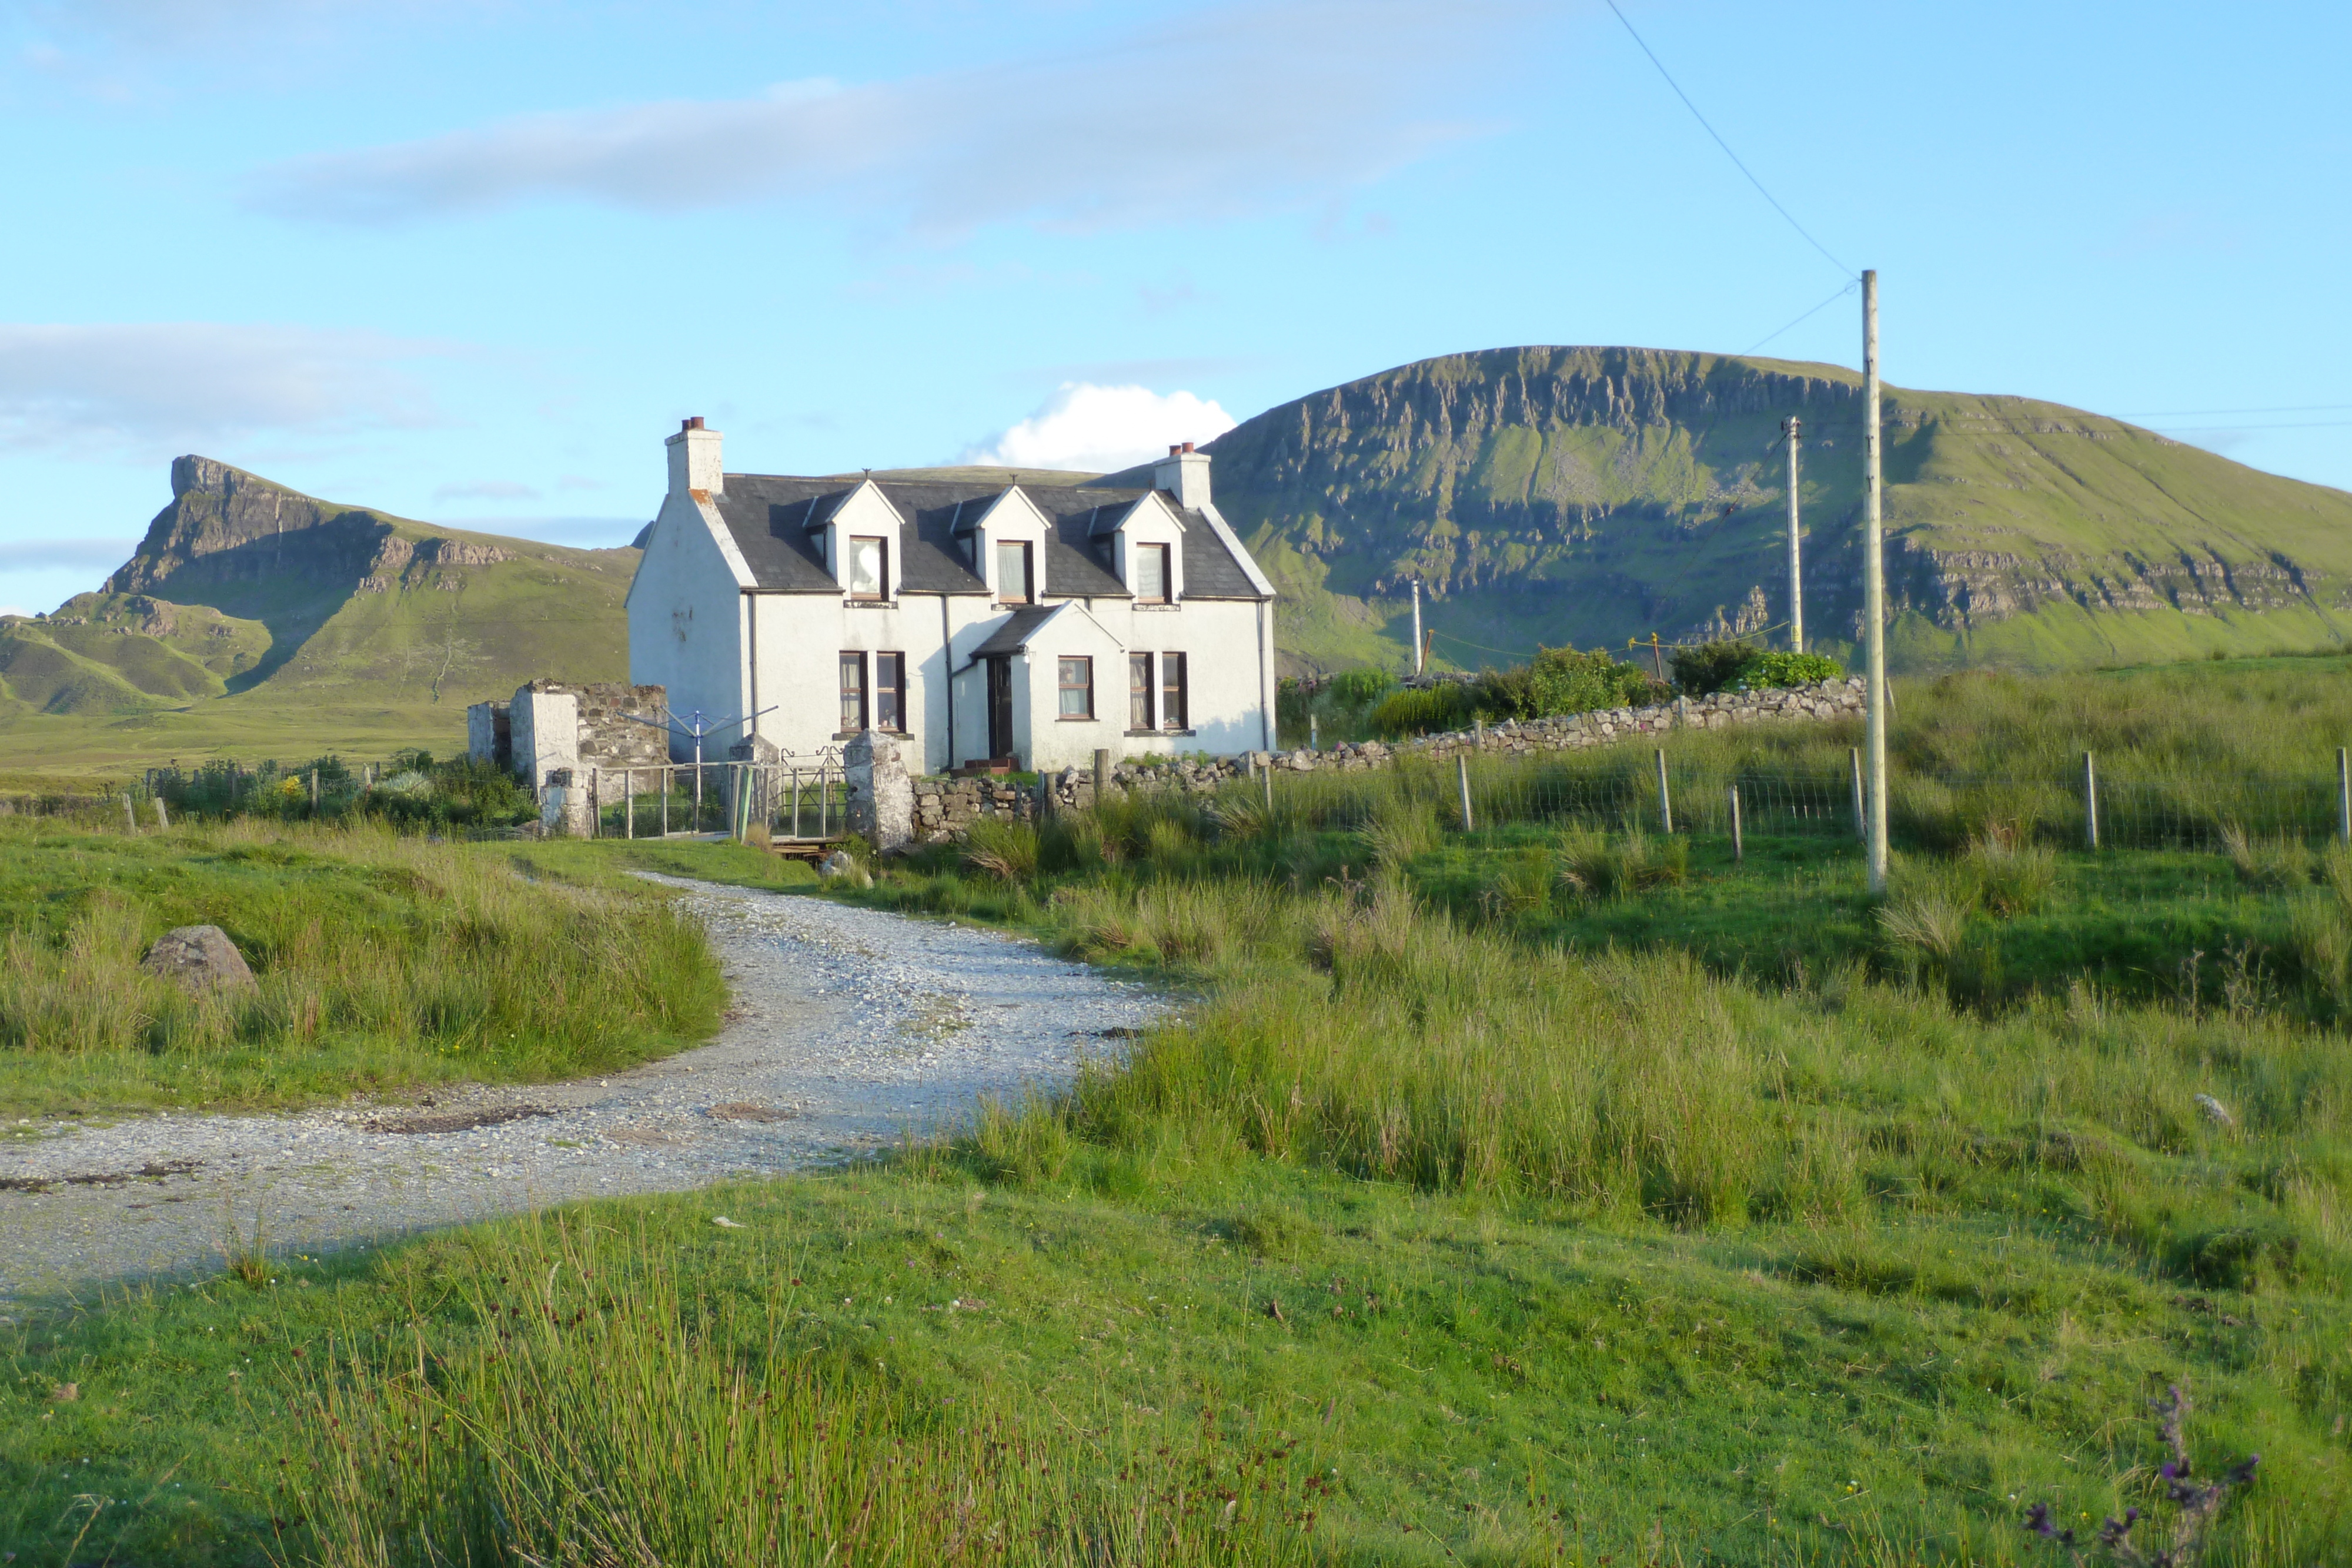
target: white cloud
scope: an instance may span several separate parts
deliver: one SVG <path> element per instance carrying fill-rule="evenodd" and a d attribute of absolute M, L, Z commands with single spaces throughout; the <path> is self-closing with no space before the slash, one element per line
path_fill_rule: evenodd
<path fill-rule="evenodd" d="M 1205 442 L 1233 428 L 1236 422 L 1215 402 L 1181 391 L 1162 395 L 1140 385 L 1110 386 L 1066 382 L 1035 413 L 960 455 L 958 463 L 1102 472 L 1115 471 L 1164 454 L 1169 444 L 1184 441 Z"/>
<path fill-rule="evenodd" d="M 1083 227 L 1162 223 L 1321 202 L 1483 127 L 1503 90 L 1501 73 L 1524 57 L 1531 14 L 1521 0 L 1468 0 L 1441 7 L 1403 0 L 1289 0 L 1200 12 L 1086 49 L 884 83 L 795 80 L 753 99 L 650 102 L 614 109 L 529 116 L 414 141 L 300 159 L 261 171 L 247 195 L 260 208 L 303 218 L 373 224 L 494 209 L 540 196 L 582 198 L 635 209 L 679 210 L 766 199 L 814 199 L 939 237 L 1007 220 Z"/>
<path fill-rule="evenodd" d="M 182 322 L 145 324 L 0 324 L 0 444 L 36 445 L 128 443 L 141 447 L 214 443 L 263 430 L 336 431 L 432 425 L 441 421 L 427 391 L 406 367 L 425 359 L 463 357 L 462 347 L 369 332 L 280 326 Z"/>

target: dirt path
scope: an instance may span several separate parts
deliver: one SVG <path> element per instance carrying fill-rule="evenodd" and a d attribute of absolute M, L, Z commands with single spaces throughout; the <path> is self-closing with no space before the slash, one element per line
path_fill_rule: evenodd
<path fill-rule="evenodd" d="M 967 1114 L 981 1095 L 1065 1082 L 1082 1054 L 1105 1051 L 1166 1005 L 1155 993 L 982 928 L 927 922 L 815 900 L 656 877 L 677 888 L 707 925 L 734 988 L 734 1009 L 713 1043 L 610 1078 L 537 1086 L 448 1090 L 414 1106 L 338 1106 L 275 1116 L 141 1116 L 101 1127 L 58 1124 L 0 1148 L 0 1300 L 145 1273 L 218 1266 L 233 1228 L 249 1236 L 257 1219 L 271 1249 L 319 1250 L 578 1197 L 687 1188 L 731 1176 L 789 1171 L 885 1145 L 902 1131 Z"/>

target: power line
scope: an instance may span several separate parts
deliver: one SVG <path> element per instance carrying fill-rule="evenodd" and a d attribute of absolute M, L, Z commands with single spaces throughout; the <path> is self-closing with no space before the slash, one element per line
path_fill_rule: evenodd
<path fill-rule="evenodd" d="M 1742 356 L 1750 354 L 1811 318 L 1839 299 L 1853 292 L 1859 286 L 1857 281 L 1849 281 L 1844 287 L 1822 301 L 1742 351 Z"/>
<path fill-rule="evenodd" d="M 1854 269 L 1846 266 L 1810 234 L 1777 199 L 1729 146 L 1675 80 L 1663 63 L 1631 24 L 1614 0 L 1607 0 L 1612 11 L 1685 105 L 1730 160 L 1790 226 L 1844 275 L 1854 277 Z"/>
<path fill-rule="evenodd" d="M 2291 405 L 2265 408 L 2246 408 L 2144 412 L 2116 416 L 2128 418 L 2198 417 L 2236 414 L 2326 412 L 2352 409 L 2352 404 L 2324 404 L 2320 405 Z"/>

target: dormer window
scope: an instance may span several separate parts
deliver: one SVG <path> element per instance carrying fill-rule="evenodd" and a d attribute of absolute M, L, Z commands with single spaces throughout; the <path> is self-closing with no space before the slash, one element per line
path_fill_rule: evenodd
<path fill-rule="evenodd" d="M 1034 601 L 1033 559 L 1032 547 L 1027 541 L 999 541 L 995 548 L 998 599 L 1000 602 L 1026 604 Z"/>
<path fill-rule="evenodd" d="M 1130 586 L 1136 602 L 1150 604 L 1167 604 L 1170 601 L 1170 547 L 1164 544 L 1138 544 L 1132 549 L 1133 580 Z"/>
<path fill-rule="evenodd" d="M 888 561 L 887 540 L 881 537 L 853 537 L 848 542 L 847 563 L 847 586 L 849 596 L 854 600 L 879 601 L 887 597 Z"/>

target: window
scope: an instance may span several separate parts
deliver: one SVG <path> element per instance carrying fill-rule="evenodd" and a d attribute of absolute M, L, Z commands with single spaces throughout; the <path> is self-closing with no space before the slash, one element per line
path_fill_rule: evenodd
<path fill-rule="evenodd" d="M 999 542 L 995 548 L 999 602 L 1027 603 L 1033 601 L 1032 563 L 1031 546 L 1025 542 Z"/>
<path fill-rule="evenodd" d="M 1129 727 L 1131 730 L 1149 730 L 1152 728 L 1153 691 L 1151 656 L 1148 652 L 1129 654 L 1130 678 L 1130 712 Z"/>
<path fill-rule="evenodd" d="M 867 693 L 866 676 L 866 655 L 860 652 L 843 652 L 839 658 L 840 678 L 840 729 L 845 732 L 858 732 L 867 727 Z"/>
<path fill-rule="evenodd" d="M 877 537 L 853 537 L 849 541 L 847 591 L 853 599 L 879 600 L 887 597 L 887 554 L 886 538 Z"/>
<path fill-rule="evenodd" d="M 873 711 L 876 729 L 898 733 L 905 733 L 905 656 L 903 653 L 878 653 L 874 655 L 875 668 Z"/>
<path fill-rule="evenodd" d="M 1171 731 L 1188 730 L 1187 656 L 1181 653 L 1166 653 L 1160 655 L 1162 686 L 1160 714 L 1162 727 Z"/>
<path fill-rule="evenodd" d="M 1164 544 L 1143 544 L 1134 547 L 1132 559 L 1134 580 L 1130 586 L 1137 602 L 1163 604 L 1171 601 L 1170 547 Z"/>
<path fill-rule="evenodd" d="M 1091 719 L 1094 716 L 1091 657 L 1063 657 L 1058 660 L 1059 717 L 1063 719 Z"/>

